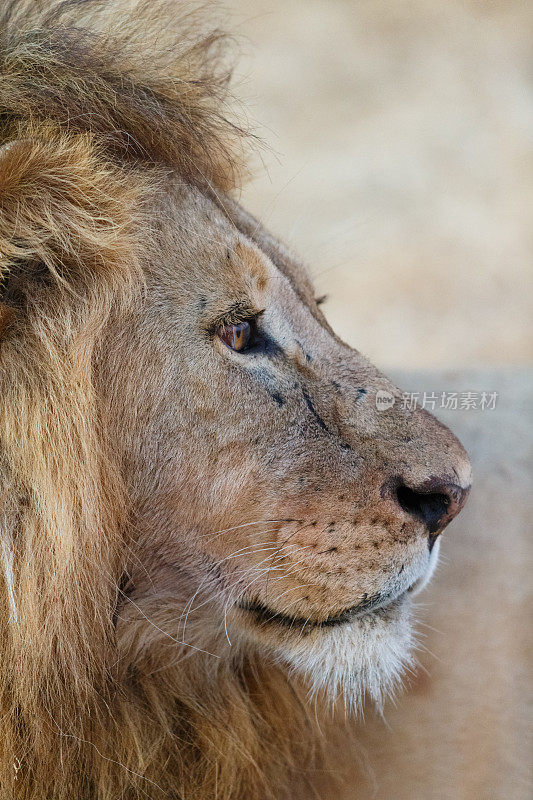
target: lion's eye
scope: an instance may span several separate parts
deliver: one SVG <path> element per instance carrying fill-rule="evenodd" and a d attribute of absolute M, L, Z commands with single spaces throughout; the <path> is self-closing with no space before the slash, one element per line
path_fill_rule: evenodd
<path fill-rule="evenodd" d="M 250 322 L 247 321 L 236 324 L 218 327 L 217 334 L 222 341 L 229 347 L 234 350 L 239 352 L 245 349 L 251 337 L 251 327 Z"/>

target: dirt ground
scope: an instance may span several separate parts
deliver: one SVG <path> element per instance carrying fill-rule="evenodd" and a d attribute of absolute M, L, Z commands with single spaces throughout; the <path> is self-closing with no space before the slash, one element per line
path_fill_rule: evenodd
<path fill-rule="evenodd" d="M 242 201 L 276 233 L 291 243 L 311 267 L 319 294 L 329 294 L 326 312 L 341 335 L 382 367 L 418 367 L 525 364 L 533 353 L 530 319 L 533 251 L 533 94 L 527 80 L 532 41 L 533 5 L 521 0 L 288 0 L 227 0 L 229 28 L 236 33 L 243 55 L 237 69 L 235 90 L 266 146 L 253 165 L 253 177 L 243 191 Z"/>

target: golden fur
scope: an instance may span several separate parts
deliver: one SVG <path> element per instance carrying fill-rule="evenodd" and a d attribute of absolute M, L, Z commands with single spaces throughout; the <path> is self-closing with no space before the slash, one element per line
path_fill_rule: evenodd
<path fill-rule="evenodd" d="M 2 21 L 0 45 L 0 266 L 2 278 L 2 338 L 0 356 L 0 439 L 2 602 L 0 710 L 0 796 L 40 800 L 135 798 L 256 798 L 309 797 L 321 762 L 315 708 L 306 695 L 344 697 L 356 707 L 367 692 L 376 699 L 391 690 L 410 654 L 409 590 L 420 587 L 433 566 L 424 525 L 401 509 L 395 493 L 399 481 L 430 493 L 438 475 L 463 494 L 469 486 L 469 460 L 448 430 L 422 411 L 379 413 L 373 402 L 378 389 L 400 394 L 368 361 L 335 338 L 315 302 L 309 280 L 299 263 L 226 194 L 235 186 L 239 131 L 222 112 L 225 78 L 218 73 L 220 34 L 201 34 L 189 12 L 174 19 L 175 4 L 113 4 L 113 13 L 96 3 L 61 2 L 41 12 L 35 2 L 14 2 Z M 264 347 L 248 359 L 227 349 L 216 335 L 217 325 L 260 316 Z M 383 592 L 396 600 L 370 613 L 350 613 Z M 338 624 L 348 609 L 350 624 Z"/>

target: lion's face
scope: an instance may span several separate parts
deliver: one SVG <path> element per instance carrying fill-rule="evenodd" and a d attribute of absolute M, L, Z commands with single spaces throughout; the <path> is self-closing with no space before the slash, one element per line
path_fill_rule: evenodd
<path fill-rule="evenodd" d="M 145 646 L 149 649 L 154 623 L 177 640 L 208 648 L 222 637 L 238 647 L 259 647 L 309 676 L 316 686 L 344 683 L 357 695 L 362 679 L 373 693 L 391 680 L 408 652 L 410 640 L 409 609 L 411 595 L 427 580 L 436 559 L 438 534 L 461 508 L 471 482 L 469 461 L 458 440 L 426 411 L 403 409 L 400 392 L 366 358 L 337 339 L 317 306 L 306 271 L 235 205 L 226 200 L 221 205 L 180 184 L 172 187 L 163 206 L 153 210 L 161 232 L 148 257 L 146 298 L 138 313 L 109 332 L 102 356 L 100 387 L 113 446 L 121 457 L 134 512 L 130 578 L 123 591 L 133 603 L 124 603 L 119 615 L 119 631 L 126 640 L 129 626 L 146 624 Z M 376 408 L 377 391 L 391 392 L 396 403 L 384 411 Z M 234 349 L 231 336 L 250 336 L 246 347 Z"/>

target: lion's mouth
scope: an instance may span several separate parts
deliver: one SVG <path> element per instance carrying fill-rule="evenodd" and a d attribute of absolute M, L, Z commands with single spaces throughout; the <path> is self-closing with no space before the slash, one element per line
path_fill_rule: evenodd
<path fill-rule="evenodd" d="M 334 614 L 328 616 L 323 619 L 313 619 L 312 617 L 294 616 L 273 609 L 258 599 L 242 600 L 237 604 L 238 608 L 252 615 L 256 623 L 260 625 L 278 625 L 291 628 L 308 630 L 334 627 L 347 624 L 362 616 L 373 613 L 387 611 L 400 604 L 410 589 L 407 589 L 399 593 L 380 593 L 370 596 L 366 596 L 357 604 Z"/>

